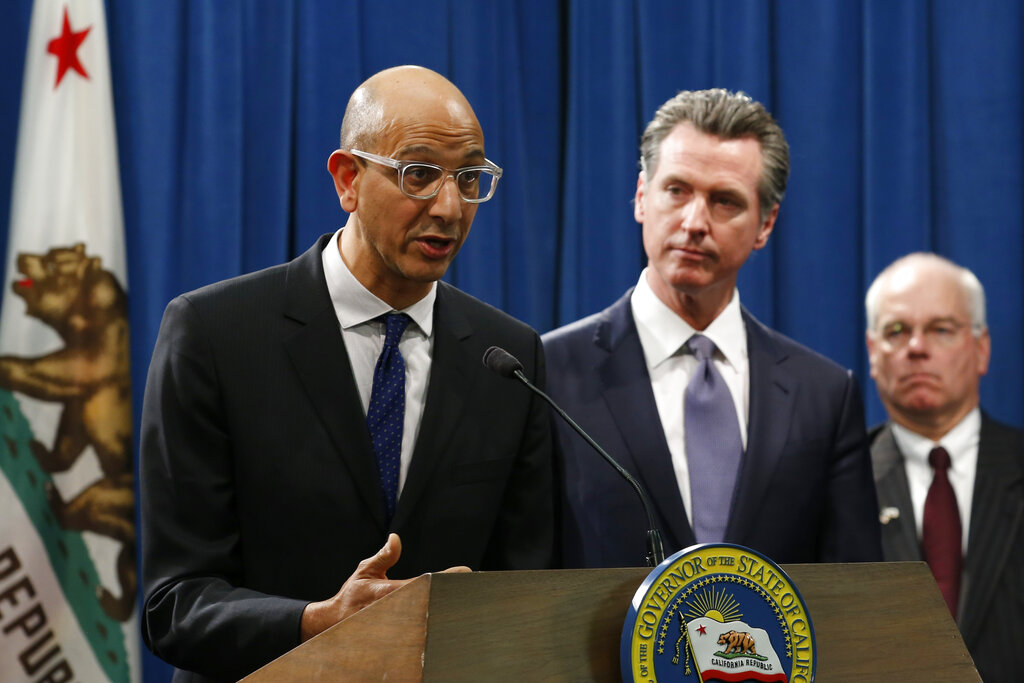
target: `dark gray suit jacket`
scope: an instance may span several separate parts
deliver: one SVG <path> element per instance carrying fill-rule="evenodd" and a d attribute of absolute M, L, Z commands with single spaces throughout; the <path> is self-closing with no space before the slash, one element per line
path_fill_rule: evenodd
<path fill-rule="evenodd" d="M 753 548 L 779 563 L 864 561 L 881 560 L 875 497 L 858 385 L 847 370 L 759 323 L 744 309 L 750 372 L 750 400 L 747 448 L 742 461 L 725 540 Z M 677 484 L 629 300 L 632 289 L 608 309 L 543 336 L 551 396 L 649 491 L 668 554 L 696 543 Z M 638 566 L 644 563 L 646 516 L 633 490 L 589 446 L 562 424 L 557 422 L 556 458 L 562 495 L 561 560 L 568 567 Z"/>
<path fill-rule="evenodd" d="M 963 584 L 957 622 L 965 642 L 985 683 L 1017 682 L 1021 680 L 1021 648 L 1024 643 L 1024 432 L 997 422 L 983 413 Z M 882 525 L 883 550 L 886 561 L 918 561 L 922 560 L 905 468 L 889 424 L 875 427 L 871 433 L 871 452 L 880 507 L 899 508 L 899 516 Z"/>
<path fill-rule="evenodd" d="M 400 534 L 404 551 L 388 577 L 404 578 L 461 564 L 485 571 L 550 567 L 553 544 L 550 425 L 546 407 L 521 385 L 490 372 L 480 362 L 485 349 L 497 343 L 519 358 L 532 380 L 544 382 L 544 360 L 538 335 L 529 327 L 444 283 L 438 283 L 431 372 L 425 408 L 409 471 L 393 520 L 389 525 L 364 414 L 322 268 L 321 253 L 329 234 L 293 262 L 203 288 L 177 298 L 167 306 L 149 372 L 142 418 L 141 489 L 144 604 L 141 617 L 145 641 L 155 653 L 175 665 L 216 679 L 238 679 L 298 644 L 301 612 L 307 602 L 332 597 L 361 560 L 375 554 L 392 530 Z"/>

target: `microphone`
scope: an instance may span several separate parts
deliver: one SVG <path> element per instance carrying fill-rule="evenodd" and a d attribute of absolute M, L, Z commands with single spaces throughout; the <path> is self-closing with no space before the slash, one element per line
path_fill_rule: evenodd
<path fill-rule="evenodd" d="M 532 391 L 545 400 L 566 423 L 575 431 L 593 448 L 633 487 L 640 499 L 645 511 L 648 521 L 646 561 L 650 567 L 657 567 L 665 558 L 661 535 L 655 523 L 651 505 L 648 495 L 638 481 L 601 447 L 544 392 L 533 384 L 522 372 L 523 367 L 519 360 L 502 348 L 495 346 L 490 346 L 483 355 L 483 363 L 487 368 L 504 377 L 517 379 Z"/>
<path fill-rule="evenodd" d="M 491 346 L 485 352 L 483 356 L 483 364 L 489 369 L 506 378 L 514 378 L 518 372 L 519 378 L 529 386 L 530 384 L 522 372 L 523 367 L 519 360 L 505 350 L 496 346 Z"/>

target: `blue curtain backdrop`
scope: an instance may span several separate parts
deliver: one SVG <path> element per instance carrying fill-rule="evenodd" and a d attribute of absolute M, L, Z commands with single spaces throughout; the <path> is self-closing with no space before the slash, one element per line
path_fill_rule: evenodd
<path fill-rule="evenodd" d="M 766 104 L 787 131 L 794 165 L 790 184 L 770 246 L 750 259 L 739 279 L 743 302 L 762 320 L 856 371 L 865 391 L 869 423 L 884 417 L 867 372 L 862 296 L 871 279 L 892 259 L 914 250 L 933 250 L 975 270 L 988 291 L 993 350 L 992 371 L 983 383 L 983 404 L 992 415 L 1017 425 L 1024 424 L 1022 182 L 1024 99 L 1024 20 L 1020 2 L 870 1 L 715 2 L 711 0 L 522 0 L 514 2 L 303 0 L 241 0 L 146 2 L 107 0 L 127 234 L 136 412 L 163 308 L 169 299 L 187 289 L 287 260 L 345 221 L 326 170 L 347 98 L 357 83 L 384 66 L 419 63 L 449 75 L 473 102 L 486 133 L 488 153 L 506 172 L 496 199 L 482 209 L 448 280 L 544 331 L 601 309 L 634 283 L 645 259 L 632 211 L 640 131 L 658 105 L 679 90 L 718 86 L 744 90 Z M 30 0 L 12 0 L 0 30 L 0 245 L 5 243 Z M 147 680 L 166 680 L 167 668 L 148 658 Z"/>

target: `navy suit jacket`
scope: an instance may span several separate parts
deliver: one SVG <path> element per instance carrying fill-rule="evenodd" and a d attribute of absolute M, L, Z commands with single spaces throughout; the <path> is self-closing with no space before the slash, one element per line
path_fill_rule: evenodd
<path fill-rule="evenodd" d="M 750 547 L 781 563 L 881 560 L 876 504 L 858 385 L 849 371 L 760 324 L 744 309 L 750 372 L 748 441 L 740 469 L 725 541 Z M 543 336 L 551 396 L 589 433 L 650 492 L 667 555 L 696 543 L 676 480 L 629 301 L 631 290 L 608 309 Z M 560 421 L 557 425 L 556 460 L 561 493 L 561 562 L 568 567 L 607 567 L 644 565 L 647 520 L 635 492 L 582 440 Z"/>
<path fill-rule="evenodd" d="M 983 413 L 964 573 L 957 622 L 965 643 L 985 683 L 1013 683 L 1021 680 L 1020 647 L 1024 640 L 1024 432 L 995 421 Z M 887 561 L 922 561 L 920 547 L 903 458 L 888 423 L 872 429 L 871 452 L 880 506 L 899 509 L 898 517 L 886 516 L 882 529 L 883 554 Z"/>
<path fill-rule="evenodd" d="M 444 283 L 438 283 L 431 370 L 425 407 L 406 481 L 389 524 L 364 413 L 324 275 L 321 254 L 329 234 L 294 261 L 180 296 L 167 307 L 150 367 L 142 416 L 141 493 L 144 606 L 141 617 L 146 644 L 158 655 L 182 669 L 177 680 L 237 679 L 299 644 L 300 616 L 306 602 L 331 598 L 361 560 L 377 553 L 391 530 L 401 534 L 403 555 L 388 577 L 404 578 L 457 565 L 496 570 L 550 567 L 553 550 L 551 435 L 547 407 L 525 388 L 486 369 L 480 359 L 489 345 L 500 344 L 521 360 L 530 379 L 543 382 L 544 366 L 539 336 L 527 326 Z"/>

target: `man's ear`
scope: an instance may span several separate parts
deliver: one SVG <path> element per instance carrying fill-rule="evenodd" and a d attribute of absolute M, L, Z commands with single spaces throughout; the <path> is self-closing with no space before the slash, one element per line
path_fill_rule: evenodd
<path fill-rule="evenodd" d="M 753 248 L 755 250 L 760 250 L 767 244 L 769 237 L 773 230 L 779 211 L 779 205 L 777 202 L 759 227 Z"/>
<path fill-rule="evenodd" d="M 988 329 L 986 327 L 977 337 L 975 341 L 974 350 L 976 367 L 979 378 L 987 373 L 991 354 L 991 341 Z"/>
<path fill-rule="evenodd" d="M 869 375 L 877 380 L 876 371 L 876 341 L 874 335 L 871 330 L 865 331 L 865 339 L 867 352 L 869 359 Z"/>
<path fill-rule="evenodd" d="M 637 185 L 634 200 L 634 214 L 635 220 L 642 225 L 644 218 L 644 207 L 643 202 L 646 189 L 645 184 L 645 175 L 643 171 L 638 174 Z"/>
<path fill-rule="evenodd" d="M 354 213 L 357 206 L 359 171 L 359 167 L 354 156 L 348 152 L 338 149 L 331 154 L 328 160 L 328 171 L 332 175 L 341 206 L 347 213 Z"/>

